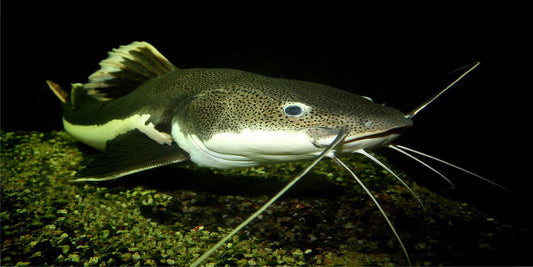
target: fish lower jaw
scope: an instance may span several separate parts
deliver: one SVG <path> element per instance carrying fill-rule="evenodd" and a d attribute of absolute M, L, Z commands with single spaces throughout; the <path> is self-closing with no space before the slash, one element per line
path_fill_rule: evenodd
<path fill-rule="evenodd" d="M 348 141 L 343 144 L 343 148 L 345 148 L 351 150 L 351 152 L 363 149 L 363 150 L 368 149 L 372 149 L 382 147 L 387 145 L 397 138 L 401 134 L 395 133 L 391 134 L 385 135 L 378 135 L 360 138 Z M 345 150 L 343 149 L 343 154 Z"/>
<path fill-rule="evenodd" d="M 401 134 L 398 133 L 391 133 L 387 134 L 379 134 L 366 136 L 362 137 L 354 138 L 350 140 L 346 140 L 342 145 L 342 151 L 336 151 L 335 153 L 345 154 L 348 153 L 352 153 L 358 150 L 365 150 L 377 148 L 384 146 L 391 143 L 394 140 Z M 324 139 L 313 143 L 318 147 L 327 147 L 333 141 L 333 137 L 332 139 Z"/>

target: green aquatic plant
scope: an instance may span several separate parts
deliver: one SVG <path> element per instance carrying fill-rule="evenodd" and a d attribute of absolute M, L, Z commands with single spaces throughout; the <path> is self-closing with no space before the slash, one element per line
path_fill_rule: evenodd
<path fill-rule="evenodd" d="M 230 231 L 252 212 L 265 203 L 284 183 L 305 166 L 306 162 L 227 170 L 201 169 L 189 164 L 144 174 L 137 177 L 105 183 L 69 183 L 85 157 L 92 153 L 63 131 L 46 132 L 1 132 L 1 212 L 2 242 L 1 265 L 150 265 L 186 265 Z M 277 202 L 248 227 L 207 260 L 206 264 L 215 265 L 396 265 L 405 261 L 393 236 L 385 230 L 385 221 L 354 182 L 331 161 L 323 161 L 287 196 Z M 426 207 L 423 212 L 407 190 L 364 158 L 355 156 L 347 161 L 352 169 L 361 171 L 361 177 L 387 211 L 408 247 L 414 264 L 422 265 L 486 263 L 497 255 L 507 255 L 522 234 L 521 229 L 506 225 L 466 204 L 448 200 L 416 184 L 403 174 L 398 172 L 417 193 Z"/>

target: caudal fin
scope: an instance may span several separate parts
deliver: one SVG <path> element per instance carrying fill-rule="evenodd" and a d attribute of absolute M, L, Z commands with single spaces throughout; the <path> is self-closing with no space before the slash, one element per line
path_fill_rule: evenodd
<path fill-rule="evenodd" d="M 47 84 L 51 90 L 57 97 L 61 102 L 63 106 L 74 110 L 79 108 L 81 102 L 86 93 L 82 83 L 77 83 L 71 84 L 71 88 L 70 93 L 66 91 L 58 84 L 50 80 L 46 80 Z"/>
<path fill-rule="evenodd" d="M 49 87 L 59 100 L 64 104 L 69 105 L 70 103 L 70 95 L 67 91 L 63 90 L 61 86 L 58 84 L 52 81 L 48 80 L 46 80 L 46 82 Z"/>

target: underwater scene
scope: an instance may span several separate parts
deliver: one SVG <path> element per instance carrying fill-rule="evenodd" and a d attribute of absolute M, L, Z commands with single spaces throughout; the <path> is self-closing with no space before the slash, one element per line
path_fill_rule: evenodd
<path fill-rule="evenodd" d="M 414 7 L 415 14 L 394 10 L 398 17 L 383 14 L 383 6 L 373 10 L 348 8 L 349 14 L 340 14 L 343 8 L 333 5 L 330 14 L 323 2 L 317 12 L 291 12 L 285 17 L 277 12 L 259 14 L 266 5 L 246 11 L 241 5 L 232 12 L 204 6 L 196 10 L 163 3 L 136 5 L 81 0 L 70 3 L 57 1 L 2 1 L 1 27 L 0 216 L 0 266 L 189 266 L 268 201 L 309 165 L 312 159 L 253 167 L 223 169 L 200 167 L 187 160 L 105 181 L 73 181 L 101 152 L 82 143 L 64 130 L 62 106 L 81 104 L 70 89 L 72 83 L 90 83 L 92 96 L 106 101 L 107 94 L 98 87 L 116 78 L 109 75 L 122 63 L 118 58 L 153 50 L 142 48 L 130 53 L 116 52 L 106 67 L 99 65 L 113 49 L 139 40 L 151 43 L 173 64 L 162 64 L 169 69 L 218 68 L 240 70 L 269 77 L 324 84 L 351 93 L 330 101 L 329 112 L 320 114 L 327 119 L 341 106 L 352 111 L 364 105 L 380 106 L 385 114 L 395 115 L 399 127 L 375 135 L 402 134 L 392 144 L 412 147 L 476 173 L 483 178 L 409 151 L 437 170 L 430 169 L 402 153 L 385 148 L 364 150 L 368 155 L 353 153 L 338 156 L 369 190 L 380 205 L 383 213 L 349 172 L 327 156 L 260 215 L 199 264 L 203 266 L 403 266 L 532 265 L 531 181 L 529 138 L 531 81 L 518 65 L 530 51 L 527 23 L 500 20 L 493 15 L 503 13 L 503 4 L 491 11 L 435 14 L 433 8 Z M 178 144 L 168 127 L 160 133 L 147 119 L 136 126 L 159 144 Z M 439 92 L 475 64 L 477 68 L 407 123 L 407 114 Z M 291 102 L 280 109 L 293 119 L 318 108 Z M 262 120 L 256 104 L 235 110 L 251 121 Z M 335 94 L 307 94 L 295 89 L 295 93 L 325 102 Z M 352 94 L 361 96 L 352 110 L 349 100 Z M 125 91 L 147 80 L 138 77 Z M 381 167 L 372 157 L 390 168 L 398 177 Z M 152 108 L 161 104 L 145 95 Z M 74 126 L 81 116 L 68 116 Z M 366 122 L 367 130 L 377 125 Z M 517 29 L 521 34 L 513 34 L 509 29 Z M 154 155 L 149 150 L 139 155 Z M 292 145 L 284 141 L 280 147 Z M 417 23 L 405 22 L 408 17 Z"/>
<path fill-rule="evenodd" d="M 1 133 L 2 266 L 71 265 L 186 266 L 262 205 L 308 163 L 291 163 L 230 170 L 213 170 L 190 165 L 166 167 L 110 182 L 90 183 L 69 183 L 85 156 L 96 152 L 79 143 L 62 130 L 45 133 L 20 131 Z M 342 265 L 346 266 L 379 265 L 391 266 L 407 264 L 400 247 L 382 216 L 354 180 L 330 160 L 324 160 L 283 197 L 211 256 L 204 264 L 217 266 L 256 265 Z M 468 204 L 451 200 L 418 185 L 404 174 L 400 174 L 417 194 L 424 205 L 424 210 L 407 190 L 392 177 L 363 157 L 352 156 L 345 160 L 372 191 L 392 221 L 406 246 L 413 265 L 456 265 L 503 264 L 513 261 L 501 257 L 515 254 L 526 229 L 501 222 Z M 383 163 L 388 160 L 378 156 Z"/>

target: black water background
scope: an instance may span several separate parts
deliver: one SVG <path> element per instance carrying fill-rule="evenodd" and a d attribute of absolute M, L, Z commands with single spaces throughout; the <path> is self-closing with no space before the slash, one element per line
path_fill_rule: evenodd
<path fill-rule="evenodd" d="M 525 213 L 532 208 L 527 202 L 531 181 L 529 138 L 531 83 L 526 80 L 530 74 L 524 64 L 531 55 L 527 24 L 518 7 L 494 6 L 468 10 L 448 6 L 452 13 L 429 7 L 407 14 L 393 8 L 387 11 L 360 9 L 343 12 L 342 7 L 331 7 L 310 12 L 294 9 L 257 7 L 234 12 L 219 8 L 162 6 L 156 2 L 143 5 L 89 2 L 63 3 L 12 1 L 2 2 L 1 57 L 1 128 L 5 131 L 33 130 L 46 131 L 61 129 L 61 110 L 58 102 L 46 87 L 45 80 L 51 79 L 65 86 L 72 82 L 84 82 L 111 48 L 137 40 L 149 41 L 178 67 L 219 67 L 240 69 L 272 76 L 320 82 L 360 94 L 407 112 L 438 91 L 453 78 L 448 72 L 478 60 L 483 63 L 470 76 L 415 118 L 415 126 L 403 135 L 401 143 L 453 162 L 484 175 L 521 195 L 516 199 L 484 183 L 445 167 L 441 169 L 455 181 L 458 188 L 453 191 L 442 190 L 446 185 L 421 167 L 395 155 L 392 161 L 416 180 L 438 192 L 475 205 L 501 219 L 528 226 Z"/>

